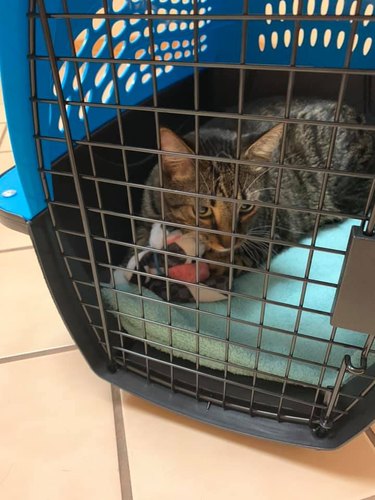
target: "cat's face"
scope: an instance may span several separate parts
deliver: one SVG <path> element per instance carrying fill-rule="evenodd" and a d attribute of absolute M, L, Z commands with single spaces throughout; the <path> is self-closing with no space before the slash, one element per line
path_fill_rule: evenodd
<path fill-rule="evenodd" d="M 258 207 L 253 203 L 259 199 L 261 194 L 272 193 L 272 188 L 265 185 L 269 168 L 253 165 L 236 165 L 230 162 L 230 158 L 226 161 L 207 161 L 199 160 L 197 173 L 194 160 L 183 156 L 163 155 L 162 162 L 164 187 L 178 192 L 164 194 L 165 210 L 165 218 L 169 221 L 194 226 L 198 223 L 200 228 L 223 232 L 222 234 L 200 231 L 200 237 L 210 252 L 220 255 L 229 255 L 231 248 L 231 234 L 247 235 L 251 227 L 255 227 Z M 252 145 L 243 153 L 242 158 L 253 160 L 257 158 L 262 161 L 270 161 L 274 152 L 278 148 L 283 127 L 278 125 L 268 132 Z M 161 150 L 178 153 L 193 153 L 182 139 L 168 129 L 161 129 Z M 244 242 L 240 237 L 235 239 L 234 244 L 235 249 L 239 248 Z M 190 195 L 197 192 L 207 196 L 197 198 Z M 238 176 L 235 175 L 238 168 Z"/>

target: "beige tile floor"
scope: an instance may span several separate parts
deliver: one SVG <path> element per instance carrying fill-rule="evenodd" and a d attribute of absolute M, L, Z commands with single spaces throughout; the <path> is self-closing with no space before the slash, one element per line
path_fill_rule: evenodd
<path fill-rule="evenodd" d="M 177 416 L 115 389 L 99 379 L 90 371 L 79 352 L 75 349 L 50 297 L 28 237 L 0 227 L 0 312 L 1 322 L 0 345 L 0 500 L 130 500 L 212 500 L 250 498 L 257 500 L 286 499 L 359 500 L 375 496 L 375 446 L 365 433 L 340 450 L 326 453 L 290 447 L 239 436 Z M 0 103 L 0 173 L 12 165 L 13 160 L 6 132 L 4 111 Z"/>

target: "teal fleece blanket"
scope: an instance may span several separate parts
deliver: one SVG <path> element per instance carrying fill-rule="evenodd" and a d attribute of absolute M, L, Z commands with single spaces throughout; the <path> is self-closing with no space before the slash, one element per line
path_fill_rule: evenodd
<path fill-rule="evenodd" d="M 303 311 L 296 329 L 297 311 L 282 304 L 298 306 L 303 286 L 302 281 L 272 276 L 269 280 L 267 300 L 281 302 L 281 305 L 267 303 L 265 307 L 263 329 L 260 335 L 258 325 L 260 320 L 262 303 L 256 300 L 233 297 L 231 302 L 230 319 L 227 320 L 227 301 L 212 303 L 202 303 L 198 312 L 192 304 L 185 304 L 183 308 L 173 304 L 169 306 L 146 288 L 142 295 L 156 300 L 143 300 L 144 318 L 149 321 L 142 321 L 142 303 L 137 286 L 130 284 L 120 285 L 117 289 L 103 288 L 102 292 L 107 306 L 112 310 L 120 310 L 122 326 L 130 335 L 141 338 L 147 338 L 151 346 L 177 357 L 196 363 L 195 353 L 200 353 L 199 366 L 225 371 L 225 365 L 230 373 L 248 376 L 256 369 L 259 377 L 270 379 L 288 376 L 291 383 L 318 384 L 322 375 L 321 386 L 326 387 L 334 384 L 338 369 L 345 354 L 351 355 L 354 363 L 359 364 L 361 350 L 367 335 L 342 329 L 337 330 L 330 349 L 328 344 L 332 334 L 329 315 L 335 294 L 335 287 L 308 283 L 303 308 L 316 310 L 320 313 Z M 327 283 L 338 284 L 344 256 L 316 250 L 314 253 L 309 278 Z M 271 272 L 304 277 L 309 250 L 301 248 L 290 248 L 272 259 Z M 359 222 L 349 220 L 343 223 L 320 228 L 316 246 L 345 251 L 352 225 Z M 261 298 L 264 278 L 263 274 L 249 272 L 235 279 L 234 291 Z M 321 366 L 326 356 L 328 366 L 323 375 Z M 276 332 L 270 328 L 275 328 L 291 332 L 297 330 L 295 334 Z M 293 359 L 288 368 L 288 356 L 292 351 Z M 312 240 L 305 238 L 301 243 L 310 244 Z M 194 334 L 199 324 L 199 338 Z M 259 340 L 260 350 L 255 350 Z M 368 362 L 373 364 L 375 355 Z M 172 326 L 167 326 L 170 318 Z M 230 341 L 225 341 L 227 333 Z"/>

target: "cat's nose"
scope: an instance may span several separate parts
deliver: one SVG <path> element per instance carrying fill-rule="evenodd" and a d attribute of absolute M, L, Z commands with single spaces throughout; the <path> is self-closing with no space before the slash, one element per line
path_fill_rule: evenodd
<path fill-rule="evenodd" d="M 229 235 L 220 235 L 220 243 L 226 248 L 230 248 L 232 241 L 232 237 Z"/>

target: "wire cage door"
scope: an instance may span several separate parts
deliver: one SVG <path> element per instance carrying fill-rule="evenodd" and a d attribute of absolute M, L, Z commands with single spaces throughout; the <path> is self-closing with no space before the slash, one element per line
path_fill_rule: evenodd
<path fill-rule="evenodd" d="M 34 241 L 52 289 L 83 353 L 91 361 L 96 355 L 105 362 L 100 374 L 118 385 L 172 409 L 233 430 L 302 445 L 328 448 L 340 445 L 372 422 L 375 378 L 373 332 L 331 326 L 332 309 L 352 225 L 372 233 L 368 226 L 375 187 L 374 172 L 337 169 L 332 162 L 340 129 L 375 133 L 374 122 L 349 122 L 342 119 L 344 106 L 351 105 L 364 116 L 372 116 L 374 38 L 374 1 L 274 1 L 263 2 L 204 0 L 108 0 L 84 2 L 40 0 L 32 2 L 29 14 L 31 95 L 39 171 L 48 207 L 48 243 L 54 250 L 54 264 L 47 258 L 41 218 L 34 225 Z M 196 207 L 193 224 L 172 223 L 174 229 L 194 231 L 196 242 L 207 229 L 199 220 L 199 205 L 207 194 L 200 191 L 199 164 L 205 161 L 228 164 L 226 155 L 208 156 L 199 151 L 201 129 L 212 119 L 233 129 L 238 139 L 230 163 L 233 173 L 233 193 L 208 195 L 211 204 L 225 202 L 234 211 L 243 148 L 240 135 L 250 121 L 282 125 L 280 159 L 261 166 L 278 174 L 272 201 L 254 201 L 254 206 L 269 210 L 272 222 L 262 233 L 244 236 L 267 249 L 264 265 L 257 267 L 239 265 L 234 262 L 235 239 L 241 237 L 234 223 L 229 231 L 209 227 L 211 234 L 230 239 L 230 259 L 221 264 L 229 278 L 222 302 L 210 306 L 199 300 L 209 286 L 195 281 L 195 299 L 188 304 L 172 301 L 173 286 L 181 281 L 161 275 L 166 301 L 146 291 L 148 272 L 135 265 L 135 283 L 131 288 L 116 287 L 116 272 L 123 271 L 123 260 L 130 250 L 137 264 L 147 246 L 138 243 L 136 233 L 140 222 L 160 222 L 165 244 L 171 222 L 167 219 L 164 198 L 172 193 L 161 181 L 159 187 L 146 183 L 151 170 L 168 156 L 161 143 L 161 129 L 166 126 L 181 135 L 191 133 L 192 148 L 185 156 L 195 165 L 196 187 L 189 195 Z M 288 130 L 300 126 L 325 129 L 329 152 L 321 165 L 299 165 L 287 162 Z M 291 171 L 315 172 L 320 186 L 316 205 L 284 205 L 285 179 Z M 327 208 L 327 185 L 346 177 L 366 189 L 366 200 L 358 209 L 334 210 Z M 303 213 L 315 218 L 310 231 L 292 240 L 277 238 L 277 217 L 281 210 L 293 217 Z M 322 119 L 300 118 L 293 112 L 295 104 L 301 97 L 332 102 L 332 115 Z M 145 218 L 140 207 L 146 192 L 159 194 L 162 219 Z M 277 115 L 251 112 L 251 102 L 278 95 L 282 104 Z M 177 255 L 164 247 L 156 250 L 168 270 L 168 259 Z M 250 274 L 252 282 L 240 288 L 235 270 Z M 211 258 L 195 254 L 196 277 L 201 263 L 216 264 Z M 274 259 L 274 248 L 283 247 L 279 260 Z M 53 282 L 57 270 L 61 291 Z"/>

